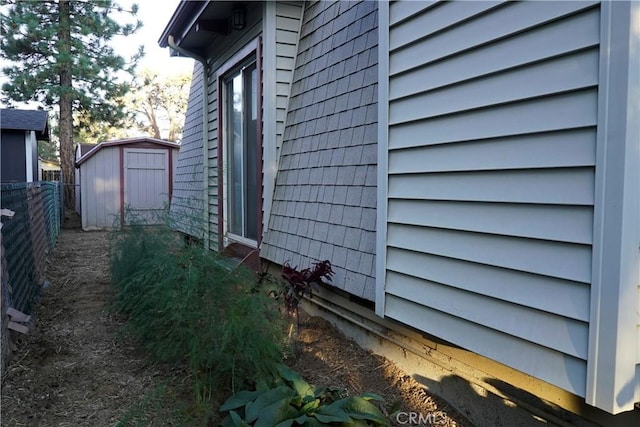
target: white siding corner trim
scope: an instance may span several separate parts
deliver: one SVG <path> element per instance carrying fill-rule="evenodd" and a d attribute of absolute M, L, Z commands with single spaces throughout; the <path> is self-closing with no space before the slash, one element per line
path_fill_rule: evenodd
<path fill-rule="evenodd" d="M 33 162 L 34 158 L 34 146 L 37 146 L 37 142 L 35 136 L 35 131 L 25 131 L 25 147 L 26 169 L 26 182 L 33 182 L 33 172 L 34 166 Z M 35 149 L 37 153 L 37 148 L 35 148 Z"/>
<path fill-rule="evenodd" d="M 264 145 L 263 160 L 263 172 L 264 176 L 263 183 L 263 234 L 268 226 L 270 213 L 273 200 L 273 192 L 277 167 L 276 130 L 276 107 L 272 104 L 268 109 L 266 105 L 263 109 L 263 141 Z M 276 88 L 276 6 L 275 2 L 265 2 L 265 6 L 263 25 L 263 103 L 272 102 L 277 97 Z"/>
<path fill-rule="evenodd" d="M 387 251 L 387 220 L 388 198 L 388 171 L 389 101 L 389 6 L 388 2 L 380 2 L 378 6 L 378 19 L 379 25 L 378 46 L 378 141 L 377 187 L 376 250 L 376 264 L 375 268 L 376 278 L 375 312 L 379 316 L 384 317 L 385 307 L 385 294 Z"/>
<path fill-rule="evenodd" d="M 638 190 L 640 181 L 640 127 L 638 123 L 640 102 L 640 2 L 603 2 L 601 7 L 600 92 L 598 115 L 593 261 L 589 347 L 588 353 L 586 402 L 614 414 L 633 409 L 634 402 L 640 400 L 636 365 L 640 362 L 639 345 L 639 291 L 640 195 Z"/>

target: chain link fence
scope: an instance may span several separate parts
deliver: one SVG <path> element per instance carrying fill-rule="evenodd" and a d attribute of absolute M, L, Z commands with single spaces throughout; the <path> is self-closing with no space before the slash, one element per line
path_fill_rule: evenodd
<path fill-rule="evenodd" d="M 8 319 L 7 311 L 11 308 L 30 315 L 32 307 L 45 278 L 47 254 L 54 248 L 64 218 L 63 191 L 61 182 L 37 182 L 35 183 L 22 183 L 0 184 L 0 208 L 14 212 L 13 217 L 4 216 L 0 217 L 2 223 L 0 244 L 1 250 L 1 276 L 2 360 L 2 370 L 9 351 L 8 342 Z"/>

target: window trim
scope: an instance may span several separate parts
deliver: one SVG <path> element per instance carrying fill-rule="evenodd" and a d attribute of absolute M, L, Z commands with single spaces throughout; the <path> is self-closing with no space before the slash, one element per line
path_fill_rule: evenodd
<path fill-rule="evenodd" d="M 222 252 L 230 243 L 238 243 L 253 248 L 261 247 L 263 225 L 263 217 L 262 213 L 263 205 L 263 140 L 262 127 L 264 102 L 262 84 L 263 80 L 262 59 L 262 39 L 260 35 L 248 43 L 220 66 L 216 71 L 216 78 L 217 98 L 216 102 L 217 112 L 217 176 L 218 222 L 217 226 L 218 236 L 218 251 Z M 228 74 L 238 68 L 242 67 L 244 62 L 254 54 L 257 76 L 258 99 L 256 141 L 258 174 L 257 185 L 258 190 L 257 217 L 257 240 L 252 240 L 229 232 L 225 227 L 225 193 L 226 177 L 224 171 L 225 146 L 226 142 L 224 125 L 226 108 L 224 104 L 224 95 L 226 78 Z"/>

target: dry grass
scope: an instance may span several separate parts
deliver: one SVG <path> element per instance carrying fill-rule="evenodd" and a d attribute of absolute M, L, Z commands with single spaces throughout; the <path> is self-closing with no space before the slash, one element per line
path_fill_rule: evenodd
<path fill-rule="evenodd" d="M 123 319 L 111 314 L 108 307 L 112 291 L 109 284 L 109 234 L 102 232 L 85 233 L 78 230 L 64 230 L 49 264 L 48 278 L 53 286 L 43 291 L 41 301 L 35 308 L 36 330 L 19 340 L 18 349 L 8 367 L 1 398 L 1 424 L 8 427 L 95 426 L 197 426 L 216 425 L 215 408 L 198 406 L 194 401 L 187 370 L 180 366 L 151 364 L 142 347 L 121 333 Z M 386 398 L 385 409 L 398 400 L 401 410 L 441 414 L 434 425 L 445 426 L 471 426 L 468 422 L 444 402 L 429 394 L 415 381 L 386 360 L 361 349 L 323 320 L 302 316 L 299 351 L 296 359 L 287 362 L 312 384 L 344 387 L 351 393 L 374 392 Z"/>

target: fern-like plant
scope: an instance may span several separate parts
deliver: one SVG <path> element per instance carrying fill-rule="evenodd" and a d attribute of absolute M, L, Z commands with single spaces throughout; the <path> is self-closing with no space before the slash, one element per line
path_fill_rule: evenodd
<path fill-rule="evenodd" d="M 283 360 L 285 342 L 284 327 L 277 302 L 255 286 L 255 276 L 243 268 L 233 268 L 234 264 L 212 252 L 193 246 L 181 247 L 179 236 L 169 230 L 161 228 L 129 227 L 115 239 L 112 254 L 112 282 L 116 291 L 114 307 L 128 318 L 127 329 L 143 342 L 152 357 L 162 362 L 185 362 L 189 366 L 198 401 L 209 401 L 212 397 L 211 392 L 225 392 L 250 386 L 256 378 L 272 379 L 277 373 L 274 366 Z"/>

